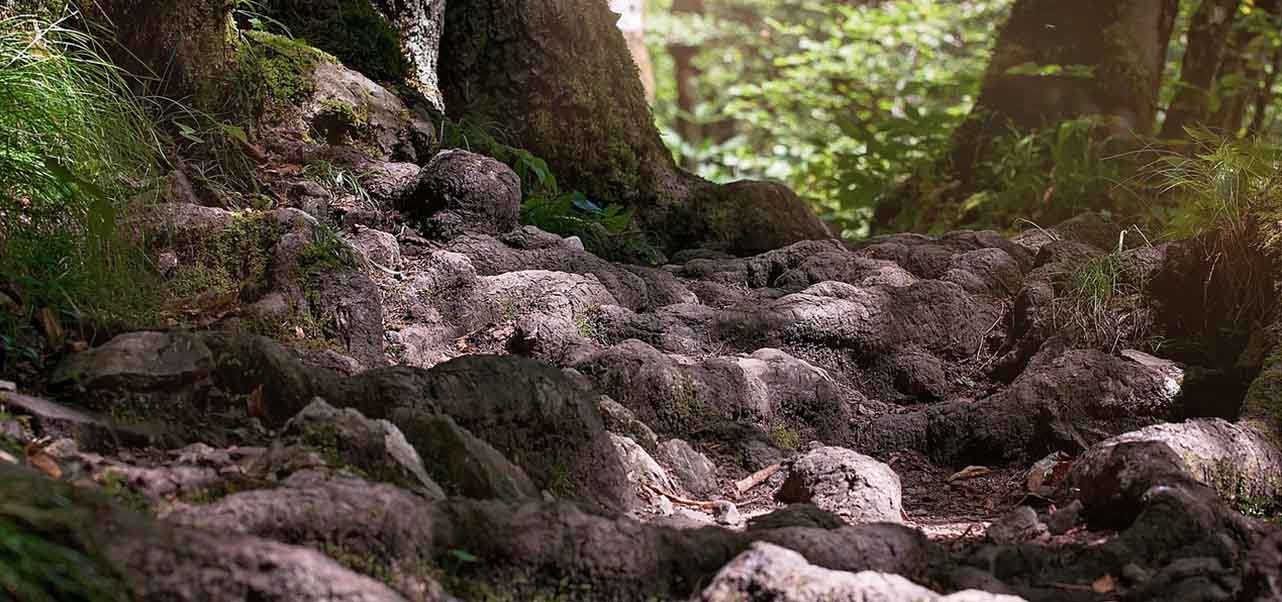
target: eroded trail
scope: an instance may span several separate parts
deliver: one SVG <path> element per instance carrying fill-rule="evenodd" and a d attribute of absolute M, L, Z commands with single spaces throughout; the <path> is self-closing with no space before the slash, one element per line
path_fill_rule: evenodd
<path fill-rule="evenodd" d="M 745 258 L 709 249 L 683 252 L 652 268 L 609 261 L 582 250 L 583 243 L 519 225 L 520 182 L 505 165 L 460 150 L 444 153 L 423 167 L 283 139 L 273 160 L 315 153 L 362 168 L 370 194 L 368 207 L 281 176 L 295 207 L 241 214 L 179 201 L 149 206 L 129 222 L 190 296 L 174 310 L 172 332 L 125 332 L 66 359 L 41 387 L 68 407 L 13 392 L 4 394 L 6 439 L 27 445 L 20 460 L 64 481 L 106 484 L 116 504 L 3 464 L 5 502 L 39 508 L 62 496 L 84 511 L 41 515 L 39 529 L 62 529 L 126 569 L 125 578 L 144 600 L 272 599 L 307 600 L 571 599 L 862 600 L 879 592 L 896 600 L 971 589 L 948 600 L 1271 600 L 1282 594 L 1278 527 L 1241 513 L 1275 511 L 1282 479 L 1272 328 L 1247 339 L 1211 339 L 1215 302 L 1193 241 L 1115 249 L 1122 232 L 1093 215 L 1009 239 L 990 232 L 885 236 L 856 244 L 808 240 Z M 1110 299 L 1103 312 L 1084 310 L 1074 276 L 1103 257 L 1130 294 Z M 86 528 L 99 520 L 119 534 L 104 541 Z M 125 501 L 155 518 L 118 509 Z"/>

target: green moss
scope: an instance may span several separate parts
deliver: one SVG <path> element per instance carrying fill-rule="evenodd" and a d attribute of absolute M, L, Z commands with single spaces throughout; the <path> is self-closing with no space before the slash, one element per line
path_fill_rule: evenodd
<path fill-rule="evenodd" d="M 0 592 L 25 602 L 109 602 L 127 600 L 126 588 L 117 569 L 100 554 L 105 521 L 114 520 L 114 512 L 104 496 L 55 482 L 14 466 L 0 463 Z"/>
<path fill-rule="evenodd" d="M 1240 414 L 1243 420 L 1255 423 L 1265 432 L 1273 436 L 1275 440 L 1282 440 L 1282 346 L 1280 344 L 1266 360 L 1260 373 L 1252 383 L 1245 397 Z"/>
<path fill-rule="evenodd" d="M 229 114 L 237 116 L 248 114 L 255 116 L 277 113 L 307 100 L 315 91 L 312 74 L 318 64 L 337 62 L 335 57 L 295 39 L 264 32 L 248 31 L 235 43 L 236 53 L 229 86 L 211 93 L 228 95 L 229 100 L 221 103 L 211 100 L 206 106 L 225 106 Z"/>
<path fill-rule="evenodd" d="M 773 445 L 780 449 L 789 450 L 794 450 L 799 448 L 801 443 L 800 435 L 794 430 L 783 424 L 776 424 L 770 429 L 769 438 Z"/>
<path fill-rule="evenodd" d="M 277 223 L 260 213 L 243 213 L 235 215 L 232 225 L 209 239 L 191 245 L 184 260 L 168 285 L 168 289 L 173 298 L 182 298 L 209 293 L 224 295 L 239 291 L 242 298 L 251 298 L 264 291 L 270 260 L 270 251 L 281 238 L 284 229 Z"/>
<path fill-rule="evenodd" d="M 266 0 L 262 5 L 262 11 L 288 28 L 292 34 L 334 55 L 345 65 L 375 80 L 387 82 L 398 82 L 406 80 L 410 73 L 410 65 L 403 54 L 399 32 L 382 16 L 375 11 L 368 0 L 325 0 L 314 2 L 299 0 Z"/>
<path fill-rule="evenodd" d="M 118 472 L 108 471 L 101 478 L 101 485 L 105 493 L 126 507 L 139 512 L 145 513 L 150 511 L 151 505 L 147 498 L 129 487 L 124 476 Z"/>

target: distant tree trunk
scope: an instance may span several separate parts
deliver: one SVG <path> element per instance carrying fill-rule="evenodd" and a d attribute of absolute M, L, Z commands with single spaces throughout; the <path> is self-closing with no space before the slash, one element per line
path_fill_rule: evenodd
<path fill-rule="evenodd" d="M 1279 70 L 1282 70 L 1282 46 L 1274 50 L 1270 63 L 1272 68 L 1261 84 L 1259 94 L 1257 95 L 1255 108 L 1251 125 L 1249 129 L 1251 135 L 1260 135 L 1268 124 L 1269 110 L 1274 98 L 1274 88 L 1278 78 Z"/>
<path fill-rule="evenodd" d="M 660 244 L 670 250 L 714 242 L 734 252 L 753 252 L 804 239 L 828 237 L 827 229 L 797 197 L 782 186 L 760 183 L 716 186 L 680 169 L 661 140 L 644 96 L 643 88 L 613 14 L 603 0 L 447 0 L 440 74 L 448 115 L 499 125 L 512 141 L 546 160 L 563 188 L 580 190 L 598 202 L 622 204 L 635 209 L 639 224 L 664 237 Z"/>
<path fill-rule="evenodd" d="M 688 143 L 696 143 L 702 140 L 704 136 L 701 126 L 691 118 L 697 102 L 694 87 L 700 73 L 694 63 L 694 58 L 699 51 L 700 47 L 677 42 L 668 44 L 668 51 L 673 60 L 678 110 L 675 127 L 682 140 Z M 704 10 L 703 0 L 674 0 L 671 11 L 674 15 L 681 14 L 703 14 Z"/>
<path fill-rule="evenodd" d="M 1209 125 L 1226 135 L 1235 136 L 1241 131 L 1249 107 L 1253 105 L 1261 92 L 1260 85 L 1265 73 L 1264 64 L 1272 55 L 1271 48 L 1266 46 L 1267 38 L 1261 28 L 1252 26 L 1250 21 L 1242 20 L 1235 29 L 1230 45 L 1219 70 L 1219 92 L 1220 106 L 1209 119 Z M 1255 10 L 1276 25 L 1280 0 L 1256 0 Z"/>
<path fill-rule="evenodd" d="M 610 0 L 611 10 L 621 15 L 618 24 L 619 30 L 623 32 L 628 48 L 637 67 L 643 84 L 647 101 L 653 103 L 655 96 L 655 76 L 654 69 L 645 40 L 644 15 L 644 2 L 640 0 Z"/>
<path fill-rule="evenodd" d="M 980 96 L 968 119 L 954 133 L 951 156 L 936 170 L 955 182 L 941 198 L 941 203 L 958 203 L 975 190 L 976 166 L 987 158 L 994 140 L 1013 127 L 1025 131 L 1088 115 L 1105 117 L 1113 134 L 1153 134 L 1157 111 L 1157 99 L 1168 46 L 1178 8 L 1178 0 L 1017 0 L 996 42 L 992 59 L 983 78 Z M 912 182 L 877 208 L 876 225 L 891 224 L 903 209 L 929 191 L 917 190 Z M 1061 67 L 1059 73 L 1040 74 L 1036 69 L 1053 65 Z"/>
<path fill-rule="evenodd" d="M 1241 0 L 1203 0 L 1192 20 L 1189 31 L 1186 50 L 1180 73 L 1181 81 L 1169 108 L 1160 137 L 1171 139 L 1183 137 L 1185 125 L 1204 122 L 1210 110 L 1210 100 L 1217 73 L 1220 67 Z"/>

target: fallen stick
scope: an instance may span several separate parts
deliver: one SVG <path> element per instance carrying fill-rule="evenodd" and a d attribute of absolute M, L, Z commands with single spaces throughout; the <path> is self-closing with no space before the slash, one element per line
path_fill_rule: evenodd
<path fill-rule="evenodd" d="M 783 467 L 779 462 L 762 469 L 735 483 L 737 491 L 741 495 L 767 480 L 779 471 Z"/>
<path fill-rule="evenodd" d="M 663 496 L 675 503 L 709 510 L 714 508 L 714 503 L 710 501 L 704 501 L 690 500 L 664 491 L 655 486 L 642 482 L 641 484 L 655 493 Z"/>

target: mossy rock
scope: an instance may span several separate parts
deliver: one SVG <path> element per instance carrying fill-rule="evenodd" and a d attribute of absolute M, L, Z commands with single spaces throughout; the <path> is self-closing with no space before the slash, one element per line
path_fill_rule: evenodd
<path fill-rule="evenodd" d="M 377 81 L 397 83 L 405 81 L 411 72 L 411 65 L 403 55 L 400 34 L 385 18 L 376 11 L 368 0 L 326 0 L 318 2 L 305 2 L 298 0 L 268 0 L 262 3 L 262 10 L 268 16 L 287 27 L 294 36 L 334 55 L 344 64 Z"/>

